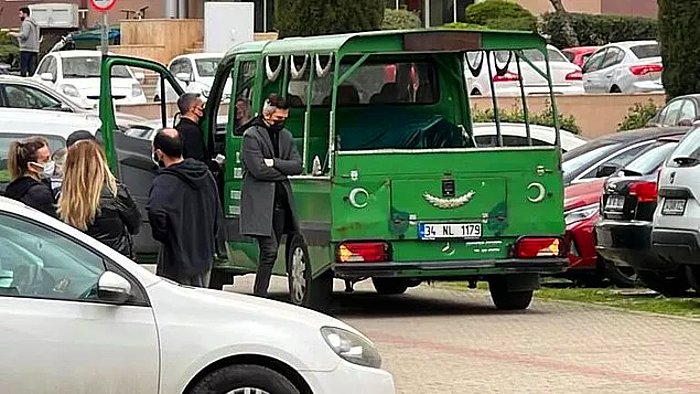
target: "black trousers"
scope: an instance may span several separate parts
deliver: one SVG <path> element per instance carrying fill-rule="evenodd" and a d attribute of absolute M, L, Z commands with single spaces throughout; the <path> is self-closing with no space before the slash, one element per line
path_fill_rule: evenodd
<path fill-rule="evenodd" d="M 32 76 L 35 72 L 38 53 L 34 52 L 20 51 L 20 72 L 22 77 Z"/>
<path fill-rule="evenodd" d="M 274 209 L 272 226 L 273 234 L 270 236 L 260 236 L 256 237 L 260 249 L 259 262 L 253 290 L 254 294 L 260 296 L 266 296 L 268 292 L 271 277 L 274 264 L 278 256 L 279 245 L 283 234 L 285 230 L 285 226 L 289 213 L 288 208 L 283 205 L 276 205 Z"/>

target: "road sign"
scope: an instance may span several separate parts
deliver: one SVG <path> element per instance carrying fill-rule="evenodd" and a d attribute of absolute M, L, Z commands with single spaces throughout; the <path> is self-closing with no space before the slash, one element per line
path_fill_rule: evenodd
<path fill-rule="evenodd" d="M 116 4 L 116 0 L 90 0 L 90 3 L 91 7 L 97 11 L 101 12 L 105 12 L 110 10 Z"/>

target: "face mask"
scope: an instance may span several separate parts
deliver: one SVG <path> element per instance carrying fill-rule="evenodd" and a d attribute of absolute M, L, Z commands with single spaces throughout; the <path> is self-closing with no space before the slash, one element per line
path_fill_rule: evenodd
<path fill-rule="evenodd" d="M 153 151 L 152 154 L 152 159 L 153 163 L 157 165 L 160 168 L 164 168 L 165 166 L 164 162 L 160 159 L 155 151 Z"/>
<path fill-rule="evenodd" d="M 55 162 L 53 161 L 48 161 L 44 163 L 39 163 L 33 162 L 32 164 L 37 167 L 41 169 L 40 177 L 44 178 L 49 178 L 53 176 L 54 175 L 55 167 Z"/>
<path fill-rule="evenodd" d="M 272 124 L 270 127 L 271 130 L 278 132 L 285 128 L 285 122 L 283 121 L 279 122 L 277 122 Z"/>
<path fill-rule="evenodd" d="M 27 18 L 23 16 L 22 17 L 21 15 L 20 19 L 22 22 Z"/>

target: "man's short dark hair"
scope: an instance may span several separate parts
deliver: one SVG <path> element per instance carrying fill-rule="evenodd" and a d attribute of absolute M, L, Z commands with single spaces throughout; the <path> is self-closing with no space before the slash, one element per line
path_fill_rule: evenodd
<path fill-rule="evenodd" d="M 73 145 L 79 141 L 86 140 L 91 140 L 96 141 L 96 137 L 93 134 L 86 130 L 77 130 L 69 135 L 66 141 L 66 147 L 69 148 Z"/>
<path fill-rule="evenodd" d="M 190 110 L 194 104 L 195 100 L 201 96 L 195 93 L 185 93 L 178 99 L 177 104 L 179 112 L 183 115 L 190 111 Z"/>
<path fill-rule="evenodd" d="M 166 129 L 159 129 L 153 141 L 153 145 L 154 149 L 162 151 L 165 155 L 169 157 L 176 158 L 181 157 L 183 153 L 183 145 L 182 140 L 178 133 L 169 133 L 164 130 Z"/>
<path fill-rule="evenodd" d="M 32 15 L 29 7 L 22 7 L 18 10 L 28 16 Z"/>
<path fill-rule="evenodd" d="M 283 97 L 273 93 L 268 96 L 267 101 L 269 105 L 278 109 L 285 110 L 289 109 L 289 106 L 286 99 Z"/>

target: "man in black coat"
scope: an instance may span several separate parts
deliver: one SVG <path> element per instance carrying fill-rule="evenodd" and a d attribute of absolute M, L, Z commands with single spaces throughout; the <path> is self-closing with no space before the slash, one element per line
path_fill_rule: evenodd
<path fill-rule="evenodd" d="M 182 159 L 183 144 L 177 129 L 165 129 L 158 132 L 153 142 L 153 158 L 162 168 L 154 180 L 150 191 L 147 209 L 153 237 L 162 244 L 158 257 L 157 274 L 185 285 L 207 288 L 216 250 L 216 236 L 223 221 L 222 210 L 213 176 L 204 163 L 193 159 Z"/>
<path fill-rule="evenodd" d="M 205 147 L 202 134 L 199 123 L 203 115 L 203 102 L 198 94 L 186 93 L 179 98 L 177 103 L 180 114 L 180 120 L 175 128 L 180 134 L 183 146 L 183 158 L 190 158 L 204 162 L 208 161 L 205 155 Z"/>

